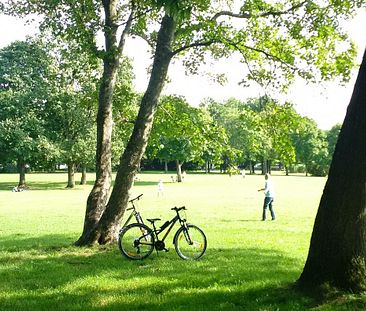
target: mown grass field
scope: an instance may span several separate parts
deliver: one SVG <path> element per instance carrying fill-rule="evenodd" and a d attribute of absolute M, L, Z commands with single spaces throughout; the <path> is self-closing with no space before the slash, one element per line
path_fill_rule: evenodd
<path fill-rule="evenodd" d="M 171 242 L 173 235 L 168 242 L 169 252 L 154 253 L 147 259 L 135 262 L 122 258 L 116 245 L 87 248 L 79 248 L 71 245 L 81 234 L 86 201 L 92 183 L 71 190 L 65 189 L 66 173 L 51 174 L 27 174 L 27 180 L 31 190 L 18 193 L 11 192 L 12 187 L 16 185 L 18 176 L 14 174 L 0 174 L 0 310 L 244 310 L 366 310 L 366 296 L 343 295 L 331 297 L 327 300 L 318 300 L 299 293 L 293 286 L 302 270 L 306 257 L 314 219 L 326 178 L 273 175 L 277 196 L 275 202 L 277 221 L 261 222 L 263 193 L 256 191 L 264 185 L 263 175 L 240 176 L 188 174 L 184 183 L 171 183 L 170 174 L 145 173 L 140 175 L 132 190 L 132 196 L 144 194 L 137 206 L 144 218 L 159 217 L 164 220 L 174 215 L 170 207 L 186 205 L 188 221 L 203 228 L 208 240 L 208 250 L 200 261 L 184 261 L 178 257 Z M 157 183 L 160 178 L 164 181 L 164 197 L 157 197 Z"/>

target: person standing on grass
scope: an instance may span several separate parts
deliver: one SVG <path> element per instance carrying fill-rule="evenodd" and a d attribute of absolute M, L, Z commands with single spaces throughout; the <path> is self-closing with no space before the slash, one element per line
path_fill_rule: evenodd
<path fill-rule="evenodd" d="M 272 220 L 276 220 L 275 212 L 273 208 L 273 203 L 275 194 L 274 193 L 274 189 L 270 174 L 266 172 L 265 177 L 265 187 L 257 191 L 264 191 L 265 196 L 264 201 L 263 208 L 262 221 L 266 221 L 266 213 L 268 207 L 269 209 L 271 214 Z"/>
<path fill-rule="evenodd" d="M 158 183 L 158 197 L 161 196 L 165 195 L 164 194 L 164 188 L 163 181 L 160 179 Z"/>

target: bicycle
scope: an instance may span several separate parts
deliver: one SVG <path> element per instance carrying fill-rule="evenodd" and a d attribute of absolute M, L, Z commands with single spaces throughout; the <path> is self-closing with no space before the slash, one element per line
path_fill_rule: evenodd
<path fill-rule="evenodd" d="M 207 246 L 207 240 L 205 234 L 201 229 L 194 225 L 187 223 L 186 219 L 181 217 L 180 211 L 187 209 L 184 206 L 179 208 L 175 207 L 170 210 L 175 210 L 176 214 L 171 220 L 166 221 L 158 230 L 156 227 L 154 222 L 161 220 L 160 218 L 146 219 L 152 224 L 153 229 L 144 224 L 138 223 L 131 224 L 120 231 L 118 242 L 119 248 L 123 256 L 133 260 L 141 260 L 146 258 L 152 253 L 154 249 L 158 252 L 163 250 L 168 251 L 165 247 L 165 240 L 170 232 L 177 222 L 179 222 L 180 226 L 174 235 L 173 242 L 175 250 L 180 258 L 187 260 L 193 260 L 201 258 L 205 253 Z M 167 230 L 162 239 L 158 237 L 166 230 Z"/>
<path fill-rule="evenodd" d="M 132 217 L 135 217 L 137 223 L 144 224 L 143 220 L 140 214 L 136 209 L 134 202 L 134 201 L 139 200 L 142 196 L 144 194 L 140 194 L 140 195 L 133 199 L 129 200 L 129 203 L 133 206 L 131 207 L 126 209 L 126 211 L 132 210 L 131 214 L 129 216 L 124 224 L 121 228 L 121 230 L 126 227 L 129 223 L 131 221 Z"/>

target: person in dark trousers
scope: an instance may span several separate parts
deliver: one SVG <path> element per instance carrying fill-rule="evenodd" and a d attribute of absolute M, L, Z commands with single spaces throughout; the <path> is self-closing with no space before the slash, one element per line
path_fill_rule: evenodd
<path fill-rule="evenodd" d="M 257 191 L 264 191 L 265 196 L 264 201 L 263 208 L 262 221 L 266 221 L 266 213 L 268 207 L 269 209 L 271 214 L 272 220 L 276 220 L 275 212 L 273 208 L 273 204 L 275 193 L 274 194 L 274 189 L 270 174 L 266 172 L 265 177 L 265 187 Z"/>

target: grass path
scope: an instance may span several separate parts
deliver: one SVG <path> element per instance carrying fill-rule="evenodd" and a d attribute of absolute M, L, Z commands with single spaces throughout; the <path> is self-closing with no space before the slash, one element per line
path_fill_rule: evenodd
<path fill-rule="evenodd" d="M 137 205 L 144 218 L 155 217 L 167 218 L 172 216 L 171 207 L 186 205 L 188 221 L 197 225 L 205 231 L 208 239 L 208 249 L 202 260 L 192 262 L 181 260 L 168 240 L 170 252 L 155 254 L 143 261 L 135 262 L 122 258 L 116 245 L 88 248 L 78 248 L 71 246 L 81 233 L 86 199 L 92 185 L 79 186 L 71 190 L 65 189 L 66 174 L 27 174 L 27 180 L 32 190 L 19 193 L 10 192 L 17 180 L 17 175 L 0 174 L 0 310 L 213 310 L 365 310 L 366 297 L 349 295 L 340 301 L 334 301 L 320 305 L 295 291 L 292 286 L 301 273 L 306 257 L 314 219 L 324 185 L 325 178 L 274 175 L 273 179 L 276 189 L 275 209 L 278 217 L 276 221 L 260 222 L 263 194 L 256 191 L 264 185 L 264 176 L 239 176 L 188 174 L 184 183 L 172 183 L 169 174 L 140 174 L 132 190 L 132 195 L 145 194 Z M 164 197 L 157 197 L 157 183 L 160 178 L 164 181 Z"/>

